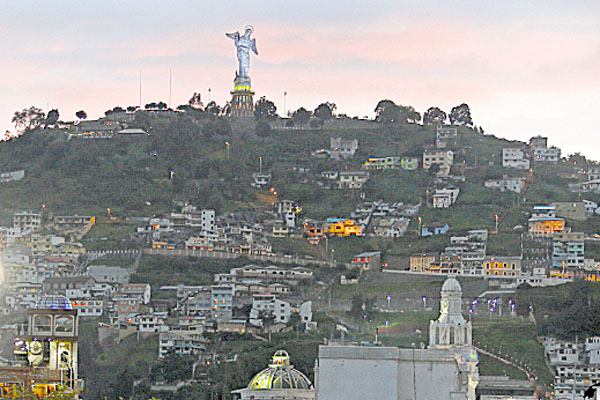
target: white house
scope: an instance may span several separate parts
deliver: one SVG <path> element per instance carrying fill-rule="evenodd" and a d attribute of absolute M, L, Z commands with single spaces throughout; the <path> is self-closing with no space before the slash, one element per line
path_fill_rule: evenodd
<path fill-rule="evenodd" d="M 293 312 L 294 313 L 298 313 L 300 317 L 300 321 L 304 324 L 308 322 L 312 321 L 312 302 L 308 301 L 295 305 L 283 300 L 277 299 L 275 295 L 271 294 L 254 294 L 252 306 L 249 317 L 250 323 L 256 326 L 261 326 L 263 322 L 259 319 L 261 311 L 273 314 L 276 323 L 288 323 Z"/>
<path fill-rule="evenodd" d="M 530 164 L 529 160 L 525 158 L 525 152 L 520 148 L 504 148 L 502 153 L 503 161 L 503 167 L 507 168 L 524 169 L 530 169 Z"/>
<path fill-rule="evenodd" d="M 511 191 L 516 193 L 520 193 L 525 187 L 525 178 L 506 178 L 501 179 L 494 179 L 486 180 L 484 184 L 485 188 L 498 189 L 502 192 Z"/>
<path fill-rule="evenodd" d="M 369 178 L 369 172 L 365 171 L 345 171 L 339 173 L 338 189 L 339 188 L 360 189 L 363 185 Z"/>
<path fill-rule="evenodd" d="M 335 160 L 352 158 L 358 148 L 358 139 L 344 139 L 340 137 L 335 138 L 331 136 L 330 140 L 330 144 L 331 158 Z"/>

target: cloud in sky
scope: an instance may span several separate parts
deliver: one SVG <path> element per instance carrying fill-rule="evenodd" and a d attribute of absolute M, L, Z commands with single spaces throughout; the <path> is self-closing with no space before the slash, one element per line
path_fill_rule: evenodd
<path fill-rule="evenodd" d="M 0 18 L 0 69 L 0 127 L 8 130 L 13 111 L 32 105 L 59 108 L 64 119 L 73 118 L 76 110 L 85 109 L 91 118 L 116 105 L 138 104 L 140 70 L 143 78 L 143 103 L 168 99 L 168 68 L 173 70 L 173 105 L 185 102 L 194 91 L 201 91 L 206 102 L 209 87 L 213 98 L 221 104 L 228 100 L 236 64 L 234 46 L 223 33 L 241 29 L 250 22 L 255 26 L 260 56 L 251 58 L 251 73 L 256 94 L 273 99 L 282 112 L 284 91 L 288 91 L 287 108 L 314 107 L 323 101 L 336 101 L 339 111 L 351 115 L 371 115 L 376 103 L 384 98 L 415 106 L 421 113 L 434 104 L 446 110 L 465 101 L 470 104 L 475 123 L 498 136 L 524 140 L 540 132 L 568 152 L 581 151 L 600 159 L 600 148 L 593 108 L 598 103 L 600 90 L 600 5 L 590 1 L 473 2 L 469 1 L 427 3 L 418 7 L 409 2 L 376 1 L 284 2 L 261 0 L 245 3 L 228 1 L 205 4 L 189 1 L 80 2 L 69 0 L 58 3 L 26 1 L 10 3 Z M 580 141 L 572 141 L 575 132 Z"/>

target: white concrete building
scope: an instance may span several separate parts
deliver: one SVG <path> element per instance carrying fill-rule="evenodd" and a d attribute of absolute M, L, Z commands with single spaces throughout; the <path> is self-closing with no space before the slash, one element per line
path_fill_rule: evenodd
<path fill-rule="evenodd" d="M 497 189 L 503 192 L 510 191 L 516 193 L 521 193 L 525 187 L 526 182 L 524 178 L 508 178 L 506 177 L 502 179 L 494 179 L 486 180 L 484 184 L 485 188 Z"/>
<path fill-rule="evenodd" d="M 533 158 L 535 162 L 542 162 L 557 163 L 560 157 L 561 152 L 559 148 L 554 147 L 549 148 L 538 148 L 534 149 Z"/>
<path fill-rule="evenodd" d="M 312 302 L 308 301 L 295 305 L 283 300 L 277 299 L 275 295 L 271 294 L 255 294 L 253 297 L 252 310 L 251 308 L 249 319 L 250 323 L 256 326 L 261 326 L 260 313 L 264 312 L 273 314 L 275 322 L 287 324 L 289 321 L 292 313 L 299 313 L 301 323 L 305 324 L 312 321 Z"/>
<path fill-rule="evenodd" d="M 529 160 L 525 156 L 525 152 L 520 148 L 504 148 L 502 153 L 503 161 L 503 167 L 508 168 L 522 169 L 526 170 L 530 168 L 530 164 Z"/>
<path fill-rule="evenodd" d="M 173 353 L 181 355 L 193 355 L 198 354 L 206 348 L 205 345 L 202 334 L 195 333 L 187 335 L 169 332 L 163 332 L 159 334 L 159 343 L 158 356 L 161 358 L 170 353 Z"/>
<path fill-rule="evenodd" d="M 330 141 L 330 150 L 331 158 L 335 160 L 345 159 L 352 158 L 358 148 L 358 139 L 344 139 L 340 137 L 335 138 L 331 136 Z"/>
<path fill-rule="evenodd" d="M 444 150 L 430 149 L 426 149 L 423 153 L 423 169 L 428 170 L 431 166 L 435 164 L 440 165 L 440 169 L 447 169 L 448 173 L 453 163 L 454 155 L 452 150 Z"/>
<path fill-rule="evenodd" d="M 363 185 L 369 178 L 369 171 L 344 171 L 339 173 L 338 188 L 360 189 Z"/>

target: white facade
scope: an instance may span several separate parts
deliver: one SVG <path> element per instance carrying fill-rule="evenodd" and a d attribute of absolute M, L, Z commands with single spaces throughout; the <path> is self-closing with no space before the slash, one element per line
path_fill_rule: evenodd
<path fill-rule="evenodd" d="M 250 312 L 250 323 L 254 325 L 260 326 L 261 324 L 259 317 L 261 311 L 273 314 L 276 323 L 282 323 L 287 324 L 289 321 L 292 313 L 299 313 L 300 320 L 303 324 L 312 321 L 312 302 L 308 301 L 295 306 L 288 302 L 276 298 L 276 296 L 271 294 L 256 294 L 253 298 L 252 308 Z"/>
<path fill-rule="evenodd" d="M 426 149 L 423 154 L 423 169 L 427 170 L 434 164 L 439 164 L 440 168 L 445 167 L 449 169 L 453 163 L 453 152 L 450 150 L 434 150 Z"/>
<path fill-rule="evenodd" d="M 331 158 L 335 160 L 345 159 L 352 158 L 358 148 L 358 139 L 344 139 L 340 137 L 335 138 L 331 136 L 330 140 L 330 144 Z"/>
<path fill-rule="evenodd" d="M 170 332 L 163 332 L 159 334 L 159 347 L 158 354 L 161 358 L 172 352 L 173 353 L 181 355 L 192 355 L 200 353 L 205 347 L 201 334 L 193 334 L 187 335 L 177 334 Z"/>
<path fill-rule="evenodd" d="M 525 187 L 525 180 L 522 178 L 505 178 L 503 179 L 489 180 L 485 181 L 484 186 L 487 188 L 498 189 L 502 192 L 511 191 L 511 192 L 520 193 Z"/>
<path fill-rule="evenodd" d="M 369 179 L 369 173 L 366 171 L 346 171 L 344 172 L 340 172 L 339 175 L 338 187 L 341 188 L 357 189 L 362 187 L 365 182 Z"/>
<path fill-rule="evenodd" d="M 549 148 L 538 148 L 534 149 L 533 158 L 535 162 L 542 162 L 557 163 L 560 157 L 560 149 L 554 147 Z"/>
<path fill-rule="evenodd" d="M 524 169 L 530 169 L 530 164 L 529 160 L 525 158 L 525 152 L 520 148 L 504 148 L 502 153 L 503 161 L 503 167 L 507 168 Z"/>
<path fill-rule="evenodd" d="M 81 317 L 92 317 L 96 318 L 102 316 L 103 312 L 104 304 L 103 300 L 74 299 L 73 299 L 72 298 L 71 302 L 73 309 L 78 311 L 78 315 Z"/>

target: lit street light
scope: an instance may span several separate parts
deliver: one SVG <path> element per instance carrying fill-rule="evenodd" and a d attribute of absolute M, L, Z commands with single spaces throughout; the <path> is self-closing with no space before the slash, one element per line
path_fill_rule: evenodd
<path fill-rule="evenodd" d="M 225 141 L 225 143 L 227 154 L 227 160 L 229 160 L 230 156 L 230 143 L 227 141 Z"/>
<path fill-rule="evenodd" d="M 424 308 L 425 311 L 427 307 L 427 296 L 422 296 L 422 300 Z"/>
<path fill-rule="evenodd" d="M 385 298 L 386 298 L 387 301 L 388 311 L 391 307 L 391 303 L 390 305 L 392 297 L 391 294 L 387 294 Z"/>

